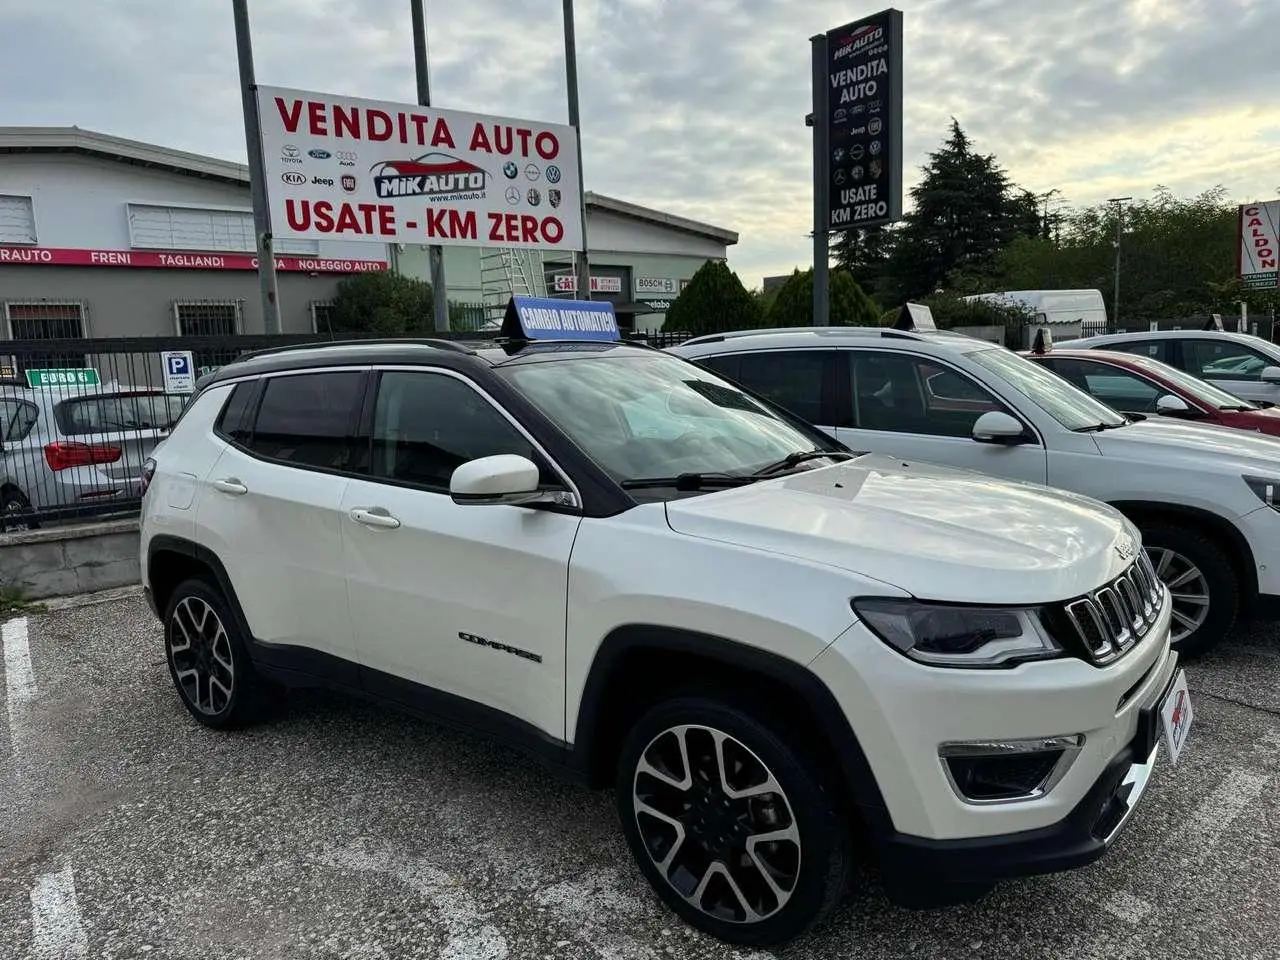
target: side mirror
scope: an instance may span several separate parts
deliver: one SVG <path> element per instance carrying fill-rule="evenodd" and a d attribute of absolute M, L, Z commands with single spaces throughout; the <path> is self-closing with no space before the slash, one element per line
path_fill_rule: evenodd
<path fill-rule="evenodd" d="M 1023 425 L 1009 414 L 999 411 L 990 411 L 981 415 L 974 424 L 971 435 L 976 442 L 1011 445 L 1023 442 L 1026 437 Z"/>
<path fill-rule="evenodd" d="M 544 495 L 539 488 L 539 469 L 531 460 L 523 456 L 504 454 L 475 459 L 458 466 L 450 477 L 450 493 L 454 502 L 463 505 L 523 504 L 541 499 Z"/>
<path fill-rule="evenodd" d="M 1179 396 L 1171 394 L 1165 394 L 1158 398 L 1156 404 L 1156 410 L 1158 414 L 1168 416 L 1184 416 L 1191 413 L 1191 407 Z"/>
<path fill-rule="evenodd" d="M 1273 384 L 1280 384 L 1280 366 L 1269 366 L 1264 368 L 1261 374 L 1261 381 Z"/>

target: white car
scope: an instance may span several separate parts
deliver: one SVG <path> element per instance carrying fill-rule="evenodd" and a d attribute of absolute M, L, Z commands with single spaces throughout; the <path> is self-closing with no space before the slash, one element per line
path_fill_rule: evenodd
<path fill-rule="evenodd" d="M 811 926 L 839 900 L 849 875 L 854 835 L 869 837 L 892 895 L 917 906 L 973 897 L 1001 878 L 1069 869 L 1102 857 L 1138 805 L 1162 742 L 1175 762 L 1191 719 L 1184 678 L 1168 640 L 1172 601 L 1141 549 L 1139 531 L 1117 511 L 1077 495 L 849 451 L 799 420 L 691 364 L 651 348 L 624 343 L 496 341 L 471 347 L 445 342 L 373 342 L 292 348 L 238 360 L 207 378 L 147 468 L 141 532 L 142 581 L 164 626 L 165 653 L 180 700 L 198 721 L 216 729 L 247 723 L 280 686 L 327 685 L 487 734 L 536 753 L 595 787 L 615 786 L 623 831 L 641 870 L 661 898 L 690 924 L 733 943 L 782 943 Z"/>
<path fill-rule="evenodd" d="M 1252 433 L 1164 418 L 1121 414 L 1050 371 L 1002 347 L 955 333 L 887 328 L 824 328 L 748 331 L 699 337 L 671 349 L 790 409 L 852 449 L 873 451 L 1076 491 L 1115 506 L 1139 527 L 1154 565 L 1174 595 L 1174 646 L 1187 655 L 1202 653 L 1227 634 L 1243 608 L 1252 611 L 1280 593 L 1280 440 Z"/>
<path fill-rule="evenodd" d="M 1118 350 L 1154 358 L 1209 382 L 1234 395 L 1251 401 L 1280 404 L 1280 346 L 1260 337 L 1215 329 L 1173 330 L 1108 334 L 1073 340 L 1068 343 L 1071 348 Z"/>

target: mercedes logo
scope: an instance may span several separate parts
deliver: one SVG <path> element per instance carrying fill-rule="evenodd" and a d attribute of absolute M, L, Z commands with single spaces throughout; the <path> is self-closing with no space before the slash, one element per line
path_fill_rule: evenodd
<path fill-rule="evenodd" d="M 507 189 L 505 195 L 507 202 L 512 205 L 518 205 L 521 201 L 523 195 L 520 189 L 517 187 L 512 186 Z"/>

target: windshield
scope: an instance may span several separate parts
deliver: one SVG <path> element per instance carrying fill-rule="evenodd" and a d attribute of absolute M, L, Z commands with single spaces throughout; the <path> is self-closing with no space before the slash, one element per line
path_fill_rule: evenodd
<path fill-rule="evenodd" d="M 1219 409 L 1237 409 L 1248 410 L 1259 409 L 1253 404 L 1216 387 L 1211 384 L 1163 362 L 1139 355 L 1133 355 L 1126 358 L 1134 365 L 1158 375 L 1182 389 L 1196 399 L 1209 406 Z"/>
<path fill-rule="evenodd" d="M 744 476 L 795 453 L 821 448 L 838 452 L 843 448 L 818 431 L 804 432 L 726 381 L 680 358 L 658 354 L 605 357 L 596 356 L 503 366 L 498 370 L 524 395 L 563 430 L 617 482 L 695 474 Z"/>
<path fill-rule="evenodd" d="M 1129 421 L 1120 413 L 1081 390 L 1059 375 L 1004 348 L 993 348 L 969 352 L 968 358 L 1017 389 L 1064 427 L 1073 431 L 1125 425 Z"/>

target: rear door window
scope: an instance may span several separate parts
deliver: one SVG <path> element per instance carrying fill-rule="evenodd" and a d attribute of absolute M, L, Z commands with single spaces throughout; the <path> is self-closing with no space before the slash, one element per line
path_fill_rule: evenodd
<path fill-rule="evenodd" d="M 1103 350 L 1114 350 L 1146 357 L 1168 363 L 1173 363 L 1173 340 L 1135 340 L 1100 345 Z"/>
<path fill-rule="evenodd" d="M 334 371 L 330 372 L 280 375 L 267 379 L 247 448 L 258 456 L 299 466 L 346 472 L 352 467 L 357 419 L 364 392 L 365 376 L 362 371 Z"/>
<path fill-rule="evenodd" d="M 740 355 L 735 380 L 754 392 L 791 412 L 809 424 L 831 426 L 836 425 L 834 387 L 835 369 L 839 354 L 829 350 L 779 350 Z"/>

